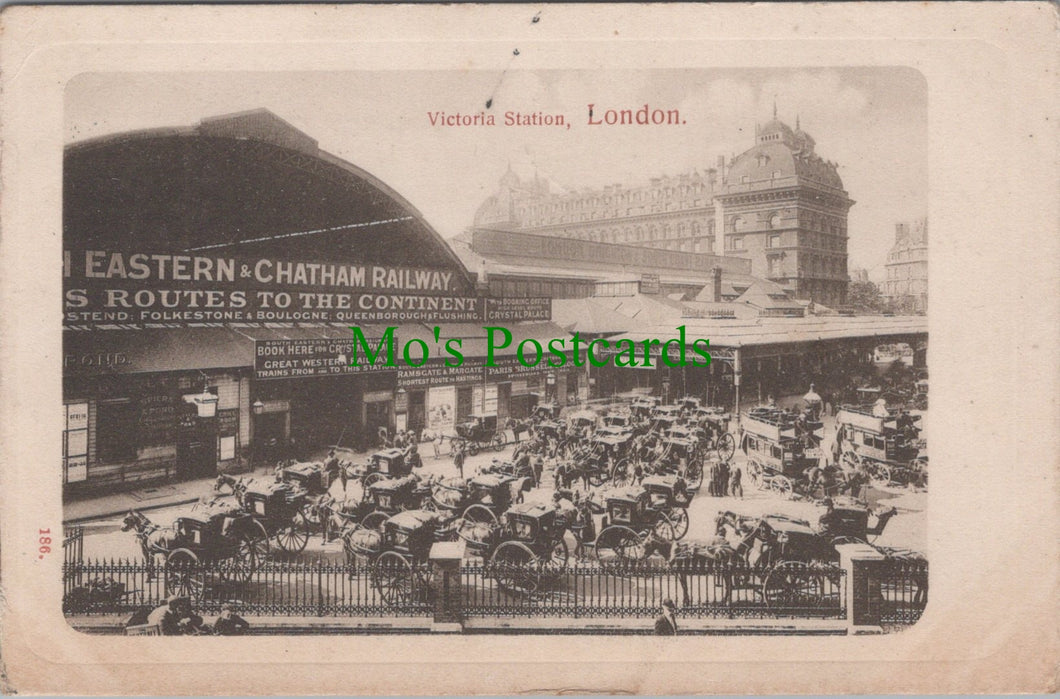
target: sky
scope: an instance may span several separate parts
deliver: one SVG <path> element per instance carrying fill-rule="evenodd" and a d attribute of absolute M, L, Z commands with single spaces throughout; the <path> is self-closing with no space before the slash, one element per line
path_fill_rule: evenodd
<path fill-rule="evenodd" d="M 166 126 L 194 126 L 200 119 L 264 107 L 318 141 L 320 147 L 375 175 L 411 202 L 444 238 L 463 232 L 510 165 L 521 177 L 544 176 L 559 190 L 646 182 L 649 178 L 712 168 L 720 154 L 731 158 L 754 145 L 755 124 L 770 120 L 775 102 L 779 118 L 794 127 L 797 115 L 803 129 L 814 137 L 818 155 L 838 163 L 840 176 L 854 204 L 848 218 L 850 268 L 868 267 L 872 280 L 882 280 L 887 252 L 893 243 L 895 223 L 927 215 L 927 87 L 922 75 L 910 68 L 748 69 L 425 71 L 258 73 L 92 73 L 79 75 L 66 86 L 64 121 L 66 143 L 125 131 Z M 672 126 L 588 126 L 589 103 L 597 115 L 608 109 L 650 107 L 679 111 L 683 124 Z M 429 112 L 495 114 L 497 126 L 446 127 L 430 124 Z M 562 115 L 571 128 L 502 126 L 507 111 Z"/>

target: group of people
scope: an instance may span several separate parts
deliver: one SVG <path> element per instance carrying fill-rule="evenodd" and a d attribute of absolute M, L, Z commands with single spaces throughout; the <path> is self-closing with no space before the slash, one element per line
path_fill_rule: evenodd
<path fill-rule="evenodd" d="M 249 629 L 250 623 L 236 613 L 233 606 L 229 604 L 224 605 L 216 621 L 211 625 L 206 623 L 201 615 L 194 612 L 189 596 L 173 595 L 148 615 L 147 625 L 156 625 L 160 628 L 162 635 L 242 635 Z"/>
<path fill-rule="evenodd" d="M 742 471 L 737 464 L 721 460 L 713 460 L 710 464 L 707 481 L 708 494 L 713 497 L 720 497 L 729 496 L 743 498 Z"/>

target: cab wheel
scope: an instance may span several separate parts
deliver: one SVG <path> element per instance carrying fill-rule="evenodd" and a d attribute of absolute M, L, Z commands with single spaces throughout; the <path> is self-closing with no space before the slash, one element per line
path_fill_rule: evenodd
<path fill-rule="evenodd" d="M 718 440 L 717 447 L 717 451 L 720 458 L 725 461 L 731 460 L 735 452 L 735 441 L 732 435 L 728 433 L 724 433 Z"/>
<path fill-rule="evenodd" d="M 786 498 L 791 496 L 793 489 L 791 481 L 786 476 L 780 475 L 775 475 L 770 480 L 770 489 L 782 496 Z"/>
<path fill-rule="evenodd" d="M 388 551 L 380 555 L 372 567 L 371 574 L 373 583 L 384 603 L 391 606 L 406 604 L 414 598 L 415 592 L 415 580 L 410 562 L 396 552 Z"/>
<path fill-rule="evenodd" d="M 500 545 L 494 553 L 491 559 L 490 566 L 491 575 L 499 586 L 506 591 L 523 595 L 530 595 L 538 589 L 541 581 L 541 573 L 538 559 L 530 549 L 521 542 L 509 541 Z"/>
<path fill-rule="evenodd" d="M 165 578 L 167 595 L 177 595 L 189 597 L 192 601 L 198 601 L 202 599 L 205 586 L 205 573 L 200 565 L 200 560 L 196 554 L 187 549 L 181 548 L 172 552 L 167 556 Z"/>
<path fill-rule="evenodd" d="M 388 518 L 388 514 L 381 512 L 372 512 L 365 516 L 358 525 L 358 527 L 366 529 L 382 530 L 383 525 Z"/>
<path fill-rule="evenodd" d="M 674 530 L 675 540 L 680 540 L 686 535 L 689 529 L 689 517 L 686 509 L 682 508 L 673 508 L 668 515 Z"/>
<path fill-rule="evenodd" d="M 276 531 L 276 542 L 282 550 L 288 553 L 298 553 L 305 549 L 309 539 L 309 524 L 303 512 L 299 510 L 293 513 L 289 521 Z"/>

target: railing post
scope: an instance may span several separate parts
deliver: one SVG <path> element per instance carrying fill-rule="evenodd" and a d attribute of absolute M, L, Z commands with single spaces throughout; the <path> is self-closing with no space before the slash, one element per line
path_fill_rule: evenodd
<path fill-rule="evenodd" d="M 433 618 L 431 631 L 453 633 L 463 631 L 463 593 L 460 568 L 465 554 L 465 542 L 461 540 L 454 542 L 440 542 L 433 544 L 430 552 L 429 561 L 431 573 L 431 590 L 433 601 Z"/>
<path fill-rule="evenodd" d="M 881 622 L 881 604 L 882 598 L 879 571 L 886 557 L 874 548 L 866 544 L 840 544 L 836 548 L 840 555 L 840 563 L 845 573 L 845 591 L 847 610 L 847 634 L 882 633 Z"/>
<path fill-rule="evenodd" d="M 317 583 L 317 616 L 322 618 L 325 614 L 324 589 L 322 578 L 324 569 L 323 561 L 318 559 L 316 563 Z"/>

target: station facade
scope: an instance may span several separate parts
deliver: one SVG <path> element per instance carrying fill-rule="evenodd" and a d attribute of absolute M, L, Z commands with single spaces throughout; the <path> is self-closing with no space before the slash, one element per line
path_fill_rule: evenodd
<path fill-rule="evenodd" d="M 747 272 L 790 289 L 795 298 L 833 307 L 845 305 L 848 282 L 848 211 L 855 203 L 848 195 L 838 173 L 838 165 L 818 155 L 815 140 L 796 120 L 794 129 L 777 118 L 775 106 L 772 120 L 756 128 L 754 145 L 732 158 L 719 157 L 715 166 L 670 176 L 656 177 L 646 183 L 560 191 L 541 177 L 521 178 L 509 168 L 501 178 L 497 190 L 480 205 L 473 222 L 474 231 L 507 231 L 595 243 L 612 243 L 652 252 L 662 250 L 697 256 L 711 254 L 720 258 L 739 259 L 750 263 Z"/>
<path fill-rule="evenodd" d="M 365 449 L 376 444 L 380 428 L 446 431 L 469 414 L 522 417 L 538 399 L 566 400 L 587 388 L 577 368 L 522 367 L 514 357 L 519 341 L 566 336 L 552 322 L 548 298 L 506 299 L 491 295 L 410 203 L 372 175 L 322 150 L 314 140 L 269 112 L 262 110 L 205 120 L 193 127 L 124 133 L 69 145 L 64 156 L 64 405 L 63 464 L 64 494 L 133 487 L 162 480 L 201 478 L 290 455 L 307 455 L 334 445 Z M 397 358 L 395 366 L 350 366 L 356 348 L 350 326 L 358 326 L 373 346 L 393 327 Z M 486 325 L 506 326 L 513 341 L 497 353 L 497 366 L 485 367 Z M 445 341 L 460 340 L 463 366 L 445 366 Z M 401 351 L 410 341 L 416 349 L 407 362 Z"/>

